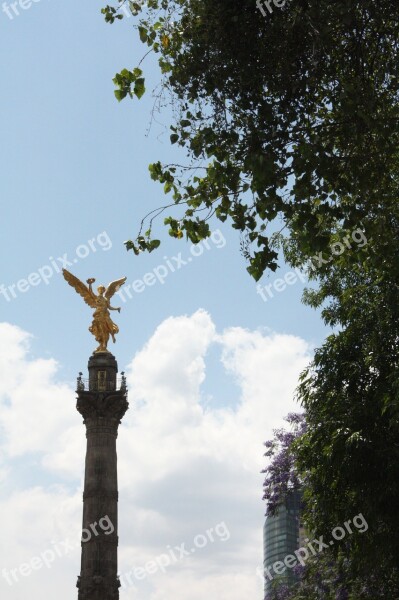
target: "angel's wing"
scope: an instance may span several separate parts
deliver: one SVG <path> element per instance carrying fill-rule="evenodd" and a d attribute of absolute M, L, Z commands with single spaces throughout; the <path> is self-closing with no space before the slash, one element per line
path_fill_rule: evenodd
<path fill-rule="evenodd" d="M 85 302 L 92 308 L 96 308 L 96 297 L 94 293 L 80 280 L 65 269 L 62 270 L 65 279 L 76 291 L 77 293 L 81 295 Z"/>
<path fill-rule="evenodd" d="M 104 295 L 108 300 L 116 293 L 125 282 L 127 278 L 128 277 L 124 277 L 118 280 L 117 280 L 110 283 L 109 284 L 106 291 Z"/>

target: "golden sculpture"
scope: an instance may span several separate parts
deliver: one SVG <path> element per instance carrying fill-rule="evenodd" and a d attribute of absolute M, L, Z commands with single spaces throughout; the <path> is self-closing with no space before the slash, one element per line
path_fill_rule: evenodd
<path fill-rule="evenodd" d="M 119 331 L 119 327 L 112 321 L 109 310 L 116 310 L 120 312 L 121 308 L 115 308 L 110 305 L 110 300 L 112 297 L 126 281 L 126 277 L 117 280 L 110 283 L 106 289 L 102 284 L 97 288 L 98 296 L 93 292 L 92 285 L 95 281 L 93 277 L 87 280 L 88 287 L 80 280 L 65 269 L 63 269 L 63 275 L 65 279 L 82 297 L 89 306 L 94 309 L 93 320 L 89 330 L 94 336 L 99 345 L 93 353 L 104 352 L 109 352 L 107 346 L 110 335 L 115 344 L 115 336 Z"/>

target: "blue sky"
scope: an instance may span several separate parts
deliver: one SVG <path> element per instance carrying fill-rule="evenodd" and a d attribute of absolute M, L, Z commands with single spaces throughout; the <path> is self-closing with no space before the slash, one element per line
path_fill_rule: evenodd
<path fill-rule="evenodd" d="M 67 505 L 65 523 L 79 522 L 78 492 L 81 482 L 83 430 L 74 409 L 73 383 L 78 371 L 84 370 L 95 343 L 87 330 L 91 320 L 90 310 L 51 265 L 61 266 L 62 256 L 73 264 L 67 268 L 84 281 L 91 276 L 104 283 L 126 275 L 130 283 L 168 263 L 177 265 L 179 253 L 186 264 L 160 281 L 127 299 L 114 297 L 114 305 L 123 307 L 120 315 L 113 313 L 121 331 L 112 349 L 121 369 L 127 369 L 132 377 L 144 355 L 154 362 L 156 340 L 165 335 L 172 339 L 171 355 L 182 361 L 182 373 L 170 366 L 170 378 L 190 380 L 188 396 L 203 412 L 202 432 L 207 432 L 207 418 L 212 415 L 212 447 L 216 453 L 215 423 L 220 416 L 226 429 L 233 414 L 237 428 L 249 426 L 242 439 L 251 438 L 251 419 L 238 412 L 256 401 L 266 428 L 258 431 L 251 462 L 242 461 L 243 477 L 251 478 L 252 496 L 247 506 L 256 507 L 256 519 L 248 524 L 246 544 L 237 536 L 237 546 L 255 545 L 251 536 L 262 527 L 261 479 L 258 472 L 263 460 L 261 442 L 289 408 L 299 364 L 303 369 L 311 347 L 320 343 L 326 332 L 317 313 L 299 302 L 303 285 L 298 282 L 263 302 L 239 252 L 239 236 L 225 224 L 214 222 L 212 230 L 220 230 L 197 257 L 189 242 L 170 240 L 160 220 L 156 228 L 164 243 L 156 253 L 138 257 L 126 252 L 123 241 L 135 236 L 142 216 L 166 202 L 161 187 L 149 179 L 148 164 L 154 161 L 184 161 L 184 153 L 169 145 L 168 110 L 149 128 L 153 103 L 151 92 L 159 77 L 150 57 L 145 62 L 148 92 L 141 100 L 118 102 L 114 99 L 112 78 L 119 69 L 136 66 L 146 49 L 137 40 L 130 18 L 109 27 L 100 13 L 102 2 L 40 0 L 10 19 L 4 11 L 0 12 L 0 35 L 3 88 L 1 107 L 0 282 L 6 289 L 37 272 L 47 274 L 48 285 L 42 280 L 23 292 L 14 287 L 16 298 L 0 293 L 0 321 L 6 327 L 3 339 L 8 341 L 0 354 L 4 373 L 43 370 L 41 383 L 63 400 L 60 417 L 70 425 L 71 455 L 54 462 L 38 439 L 21 446 L 17 439 L 21 433 L 9 408 L 30 415 L 17 392 L 18 380 L 10 379 L 11 393 L 3 386 L 3 407 L 1 456 L 4 461 L 4 504 L 10 511 L 15 490 L 21 495 L 21 508 L 37 493 L 54 507 Z M 190 487 L 188 462 L 159 486 L 149 487 L 140 502 L 131 497 L 140 519 L 160 489 L 171 499 L 175 479 Z M 182 573 L 181 582 L 210 581 L 206 591 L 219 594 L 223 582 L 204 577 L 203 565 L 197 564 Z M 226 496 L 217 496 L 219 472 L 214 464 L 215 487 L 205 503 L 220 521 L 219 504 L 226 506 Z M 131 379 L 132 394 L 145 403 L 161 392 L 145 383 L 137 391 Z M 134 541 L 124 558 L 126 562 L 147 544 L 148 556 L 157 551 L 145 539 L 135 550 Z M 141 598 L 161 599 L 156 582 L 140 590 Z M 62 433 L 62 422 L 49 419 L 54 428 L 42 437 L 49 442 Z M 233 551 L 222 559 L 232 578 L 234 568 Z M 165 533 L 174 529 L 166 524 L 166 512 L 154 528 Z M 254 578 L 241 582 L 237 589 L 249 594 L 254 584 Z M 21 548 L 14 547 L 14 565 L 24 560 Z M 175 600 L 183 600 L 178 588 L 169 589 Z M 124 448 L 141 457 L 140 448 L 131 448 L 126 440 Z M 272 282 L 280 275 L 264 276 L 262 285 Z M 10 523 L 23 522 L 23 509 Z M 183 368 L 186 356 L 194 356 L 185 372 Z M 203 456 L 194 449 L 192 459 L 201 462 Z M 132 410 L 128 427 L 137 428 Z M 165 376 L 151 371 L 151 382 Z M 172 421 L 166 434 L 167 440 L 174 434 Z M 165 398 L 174 398 L 165 382 Z M 7 591 L 19 599 L 17 586 Z M 122 593 L 135 599 L 134 589 Z M 70 461 L 77 474 L 65 468 Z M 194 345 L 196 335 L 205 342 Z M 40 404 L 39 390 L 32 394 Z M 194 521 L 187 515 L 187 528 Z M 184 333 L 193 327 L 193 337 Z M 24 436 L 32 424 L 28 419 Z M 257 361 L 264 351 L 264 363 Z M 281 266 L 282 276 L 289 269 Z M 259 365 L 253 371 L 249 363 Z"/>

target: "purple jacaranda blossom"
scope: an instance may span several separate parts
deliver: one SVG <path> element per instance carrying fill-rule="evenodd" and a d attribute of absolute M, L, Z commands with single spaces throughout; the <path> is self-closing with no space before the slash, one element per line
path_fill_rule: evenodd
<path fill-rule="evenodd" d="M 304 414 L 296 413 L 290 413 L 285 420 L 291 426 L 289 430 L 281 428 L 273 431 L 274 436 L 272 440 L 265 442 L 266 451 L 265 456 L 270 459 L 270 464 L 261 472 L 266 474 L 264 485 L 264 493 L 263 500 L 266 501 L 268 514 L 274 514 L 280 504 L 285 500 L 287 493 L 291 490 L 300 489 L 303 483 L 297 472 L 295 457 L 293 450 L 293 445 L 296 440 L 306 432 L 306 423 Z"/>

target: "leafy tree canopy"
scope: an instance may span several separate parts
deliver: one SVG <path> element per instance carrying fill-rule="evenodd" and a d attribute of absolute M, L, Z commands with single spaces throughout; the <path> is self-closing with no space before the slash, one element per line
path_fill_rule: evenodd
<path fill-rule="evenodd" d="M 161 74 L 161 95 L 169 94 L 175 110 L 170 141 L 185 148 L 188 163 L 182 167 L 154 162 L 150 167 L 151 177 L 163 184 L 176 210 L 165 220 L 171 236 L 179 238 L 186 236 L 194 243 L 209 235 L 209 219 L 214 215 L 222 221 L 229 221 L 243 236 L 251 275 L 258 280 L 267 268 L 277 269 L 277 253 L 273 237 L 276 219 L 293 235 L 301 251 L 308 256 L 326 249 L 338 224 L 351 231 L 376 206 L 397 198 L 391 186 L 397 178 L 399 64 L 397 58 L 399 34 L 399 5 L 396 0 L 290 0 L 264 18 L 253 0 L 149 0 L 146 4 L 135 0 L 128 2 L 142 42 L 157 55 Z M 140 67 L 122 70 L 114 79 L 117 99 L 142 96 L 145 89 L 145 77 Z M 152 218 L 147 229 L 125 245 L 136 252 L 155 249 L 161 242 L 151 237 Z M 124 1 L 116 6 L 108 6 L 102 10 L 108 23 L 121 17 Z M 369 221 L 368 237 L 372 237 L 373 223 Z"/>
<path fill-rule="evenodd" d="M 391 533 L 399 528 L 398 498 L 399 494 L 398 466 L 399 461 L 399 205 L 391 206 L 388 215 L 375 212 L 372 216 L 375 235 L 356 257 L 351 252 L 345 252 L 327 268 L 318 272 L 320 289 L 307 292 L 306 299 L 309 304 L 321 308 L 324 321 L 335 330 L 316 351 L 312 365 L 303 373 L 297 396 L 306 410 L 307 431 L 298 442 L 296 450 L 300 472 L 306 477 L 307 490 L 306 499 L 308 524 L 323 533 L 359 513 L 363 513 L 369 524 L 368 534 L 352 544 L 352 561 L 366 569 L 384 560 L 387 565 L 397 565 L 399 540 Z"/>

